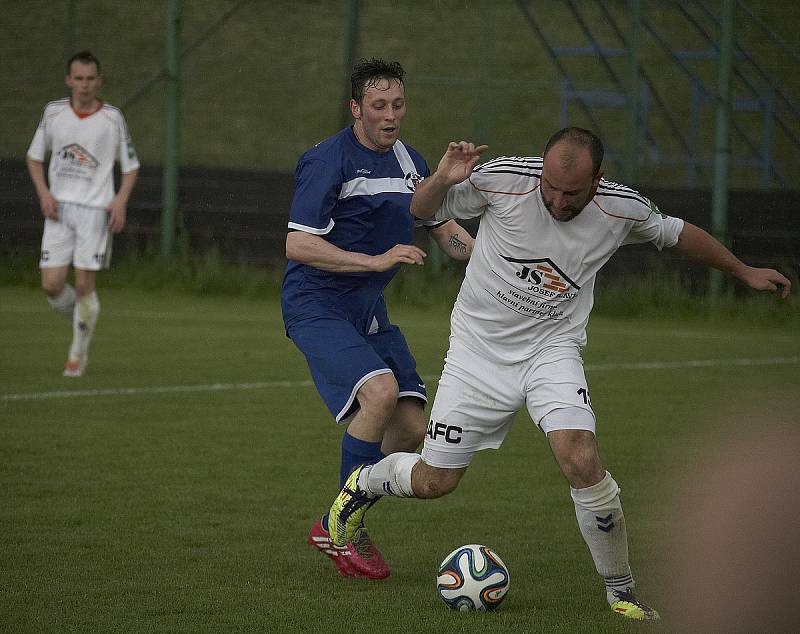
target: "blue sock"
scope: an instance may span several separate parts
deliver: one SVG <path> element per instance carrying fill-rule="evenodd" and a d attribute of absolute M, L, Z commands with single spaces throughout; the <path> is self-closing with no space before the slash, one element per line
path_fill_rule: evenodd
<path fill-rule="evenodd" d="M 361 440 L 354 437 L 345 431 L 342 439 L 341 446 L 340 488 L 343 487 L 348 476 L 355 467 L 362 464 L 373 464 L 379 461 L 385 457 L 381 450 L 381 442 L 370 442 Z"/>
<path fill-rule="evenodd" d="M 340 488 L 344 486 L 346 480 L 352 470 L 357 466 L 363 464 L 373 464 L 386 457 L 381 450 L 381 442 L 370 442 L 361 440 L 354 437 L 345 431 L 341 444 Z M 322 519 L 322 526 L 328 531 L 328 517 L 326 513 Z"/>

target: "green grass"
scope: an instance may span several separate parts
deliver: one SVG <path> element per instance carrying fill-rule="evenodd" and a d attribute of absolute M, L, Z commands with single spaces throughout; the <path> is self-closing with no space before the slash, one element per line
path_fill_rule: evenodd
<path fill-rule="evenodd" d="M 640 274 L 617 275 L 601 273 L 598 278 L 594 312 L 608 316 L 631 317 L 699 319 L 714 323 L 721 320 L 728 324 L 790 326 L 800 327 L 797 293 L 800 283 L 795 262 L 783 262 L 777 267 L 788 275 L 795 291 L 786 301 L 771 293 L 755 293 L 730 279 L 726 279 L 724 292 L 717 298 L 707 297 L 701 290 L 691 291 L 679 267 L 656 266 Z M 126 289 L 149 292 L 238 297 L 251 300 L 271 299 L 278 301 L 283 270 L 282 266 L 263 266 L 227 261 L 214 249 L 200 253 L 190 253 L 170 259 L 162 259 L 151 245 L 142 253 L 131 253 L 115 261 L 113 268 L 99 273 L 98 284 L 101 288 Z M 387 288 L 386 295 L 390 301 L 422 308 L 450 309 L 463 279 L 464 265 L 446 260 L 438 274 L 432 262 L 423 267 L 404 267 Z M 38 253 L 30 246 L 0 249 L 0 286 L 39 288 L 40 274 L 37 268 Z"/>
<path fill-rule="evenodd" d="M 660 579 L 671 556 L 665 548 L 671 524 L 669 498 L 678 473 L 700 462 L 705 444 L 726 437 L 776 400 L 797 398 L 797 369 L 800 341 L 797 328 L 685 319 L 594 317 L 586 359 L 604 461 L 622 486 L 631 540 L 631 555 L 642 596 L 664 611 L 664 625 L 625 624 L 607 610 L 587 551 L 576 528 L 569 492 L 541 436 L 523 413 L 501 450 L 480 453 L 456 493 L 436 502 L 385 500 L 370 512 L 370 529 L 394 568 L 388 581 L 375 583 L 337 578 L 332 565 L 304 544 L 306 531 L 335 495 L 340 434 L 311 385 L 302 358 L 283 334 L 276 298 L 213 296 L 138 289 L 100 288 L 101 313 L 88 375 L 76 381 L 59 376 L 70 336 L 68 323 L 53 313 L 35 288 L 0 286 L 0 374 L 0 632 L 357 632 L 566 632 L 671 632 L 667 593 Z M 467 542 L 486 542 L 499 552 L 511 570 L 511 593 L 497 614 L 461 615 L 448 612 L 435 593 L 435 568 L 446 553 Z M 448 308 L 405 305 L 391 304 L 395 321 L 403 326 L 424 375 L 434 389 L 447 343 Z M 646 368 L 629 365 L 644 361 L 676 362 L 676 367 Z M 716 362 L 710 368 L 685 365 L 686 360 Z M 737 365 L 733 359 L 763 360 L 762 365 Z"/>

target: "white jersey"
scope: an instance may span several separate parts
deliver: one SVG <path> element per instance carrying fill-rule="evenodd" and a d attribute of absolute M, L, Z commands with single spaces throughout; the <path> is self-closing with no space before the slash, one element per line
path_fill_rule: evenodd
<path fill-rule="evenodd" d="M 94 207 L 107 207 L 114 197 L 113 169 L 115 160 L 119 161 L 122 174 L 139 169 L 139 163 L 133 147 L 125 120 L 120 110 L 108 104 L 102 104 L 100 109 L 88 116 L 79 117 L 71 106 L 69 97 L 47 104 L 40 122 L 27 153 L 30 159 L 44 162 L 49 151 L 51 155 L 48 174 L 50 192 L 60 202 L 69 202 Z"/>
<path fill-rule="evenodd" d="M 578 216 L 564 223 L 553 219 L 545 206 L 540 191 L 542 158 L 500 157 L 477 167 L 468 180 L 451 187 L 436 219 L 482 217 L 473 251 L 451 317 L 452 334 L 483 355 L 500 363 L 516 363 L 533 357 L 539 351 L 548 346 L 586 346 L 586 324 L 593 305 L 593 291 L 597 272 L 623 244 L 651 242 L 659 249 L 675 245 L 683 228 L 683 220 L 662 215 L 655 205 L 632 189 L 601 179 L 596 195 Z"/>

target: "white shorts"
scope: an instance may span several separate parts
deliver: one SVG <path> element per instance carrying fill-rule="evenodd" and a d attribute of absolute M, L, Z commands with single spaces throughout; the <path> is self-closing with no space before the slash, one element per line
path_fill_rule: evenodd
<path fill-rule="evenodd" d="M 517 412 L 525 405 L 533 421 L 546 433 L 559 429 L 581 429 L 595 432 L 595 421 L 579 351 L 573 347 L 556 347 L 545 349 L 533 359 L 512 365 L 504 365 L 490 361 L 451 337 L 451 343 L 432 409 L 422 453 L 423 460 L 429 465 L 442 468 L 467 467 L 476 451 L 488 448 L 499 448 L 510 429 Z"/>
<path fill-rule="evenodd" d="M 50 268 L 66 266 L 70 264 L 79 269 L 97 271 L 110 265 L 111 243 L 108 226 L 108 213 L 106 209 L 62 202 L 59 206 L 59 220 L 46 219 L 41 246 L 40 268 Z"/>

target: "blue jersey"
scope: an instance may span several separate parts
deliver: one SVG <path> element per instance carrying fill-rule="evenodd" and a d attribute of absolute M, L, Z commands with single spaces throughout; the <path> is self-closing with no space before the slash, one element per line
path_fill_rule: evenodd
<path fill-rule="evenodd" d="M 429 169 L 421 155 L 398 140 L 391 150 L 382 153 L 368 149 L 358 142 L 350 126 L 305 153 L 298 162 L 295 175 L 296 187 L 287 227 L 320 236 L 343 250 L 374 255 L 382 254 L 398 244 L 411 244 L 415 220 L 410 211 L 410 203 L 416 182 L 429 175 Z M 296 320 L 334 313 L 351 322 L 364 333 L 373 328 L 376 308 L 380 311 L 383 289 L 399 270 L 398 266 L 384 272 L 328 272 L 291 260 L 286 267 L 281 295 L 284 320 L 287 327 Z"/>

